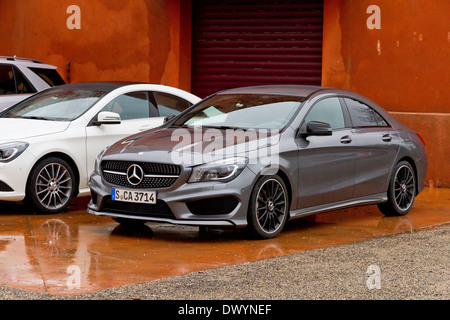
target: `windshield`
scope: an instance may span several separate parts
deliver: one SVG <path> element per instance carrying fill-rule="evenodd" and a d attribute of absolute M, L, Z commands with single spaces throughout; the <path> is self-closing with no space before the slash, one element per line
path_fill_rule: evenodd
<path fill-rule="evenodd" d="M 300 97 L 290 96 L 251 94 L 225 94 L 221 95 L 217 95 L 199 104 L 181 117 L 171 125 L 176 126 L 182 126 L 195 127 L 199 126 L 216 128 L 261 129 L 276 129 L 281 130 L 287 125 L 293 115 L 297 110 L 304 98 Z"/>
<path fill-rule="evenodd" d="M 71 121 L 77 118 L 93 106 L 100 98 L 106 94 L 105 91 L 81 89 L 53 88 L 37 94 L 21 102 L 1 113 L 0 117 L 7 118 L 20 118 L 44 120 L 63 121 Z"/>

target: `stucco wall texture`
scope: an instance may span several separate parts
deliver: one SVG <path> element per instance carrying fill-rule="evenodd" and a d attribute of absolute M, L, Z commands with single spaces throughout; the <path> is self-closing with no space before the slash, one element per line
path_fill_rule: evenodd
<path fill-rule="evenodd" d="M 382 0 L 325 0 L 324 13 L 324 31 L 322 85 L 351 90 L 368 97 L 389 111 L 399 120 L 421 134 L 425 141 L 429 159 L 428 184 L 432 186 L 450 187 L 450 66 L 450 0 L 404 0 L 400 1 Z M 379 9 L 380 29 L 368 29 L 366 20 L 371 19 L 373 11 L 366 11 L 370 5 L 377 5 Z"/>
<path fill-rule="evenodd" d="M 96 1 L 79 0 L 75 1 L 53 0 L 36 1 L 32 0 L 0 0 L 0 30 L 2 37 L 0 44 L 0 55 L 14 55 L 36 59 L 57 66 L 61 75 L 66 79 L 66 64 L 70 62 L 70 82 L 105 80 L 139 81 L 165 84 L 189 89 L 190 70 L 181 69 L 188 64 L 179 59 L 189 60 L 190 56 L 180 56 L 180 39 L 186 31 L 190 33 L 190 20 L 184 30 L 180 30 L 186 18 L 181 16 L 181 11 L 187 5 L 180 0 L 158 0 L 150 1 L 140 0 L 126 1 L 118 0 Z M 81 29 L 69 29 L 66 22 L 71 16 L 71 12 L 67 13 L 67 8 L 75 3 L 80 9 Z"/>
<path fill-rule="evenodd" d="M 322 85 L 351 90 L 367 96 L 389 111 L 402 122 L 419 132 L 426 142 L 429 158 L 428 185 L 450 187 L 449 135 L 450 129 L 450 21 L 448 17 L 450 10 L 450 0 L 324 0 L 324 20 Z M 192 0 L 101 0 L 95 1 L 41 0 L 0 0 L 0 55 L 13 55 L 41 60 L 57 66 L 61 75 L 66 79 L 66 64 L 70 61 L 70 82 L 106 80 L 127 80 L 160 83 L 190 90 L 191 32 Z M 66 24 L 71 14 L 66 9 L 73 4 L 79 6 L 81 13 L 81 29 L 69 30 Z M 380 29 L 368 29 L 366 22 L 373 14 L 366 9 L 373 4 L 379 7 Z"/>

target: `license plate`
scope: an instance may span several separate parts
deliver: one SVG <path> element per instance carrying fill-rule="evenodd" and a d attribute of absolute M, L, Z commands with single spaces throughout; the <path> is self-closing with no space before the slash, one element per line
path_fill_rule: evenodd
<path fill-rule="evenodd" d="M 129 202 L 134 203 L 138 203 L 155 204 L 156 202 L 156 192 L 154 191 L 142 191 L 126 190 L 113 188 L 112 191 L 112 200 L 117 201 Z"/>

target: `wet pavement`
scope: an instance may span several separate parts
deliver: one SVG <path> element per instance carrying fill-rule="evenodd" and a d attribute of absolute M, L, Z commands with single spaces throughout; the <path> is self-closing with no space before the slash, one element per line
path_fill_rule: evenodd
<path fill-rule="evenodd" d="M 241 230 L 228 231 L 214 230 L 201 231 L 196 227 L 185 227 L 151 223 L 133 228 L 120 226 L 110 218 L 94 216 L 86 213 L 85 208 L 89 198 L 78 198 L 68 212 L 57 215 L 31 215 L 21 205 L 0 204 L 0 285 L 58 294 L 77 294 L 175 276 L 183 274 L 273 257 L 301 251 L 339 245 L 423 228 L 450 222 L 450 189 L 436 188 L 427 188 L 417 197 L 412 211 L 405 217 L 384 217 L 374 205 L 324 213 L 311 218 L 290 221 L 278 238 L 267 240 L 252 240 Z"/>

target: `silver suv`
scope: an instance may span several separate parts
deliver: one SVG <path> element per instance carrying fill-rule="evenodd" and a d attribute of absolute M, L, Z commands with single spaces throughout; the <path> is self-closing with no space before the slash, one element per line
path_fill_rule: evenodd
<path fill-rule="evenodd" d="M 5 109 L 30 96 L 35 93 L 54 86 L 65 84 L 64 81 L 58 73 L 55 66 L 48 65 L 38 61 L 30 59 L 11 57 L 0 57 L 0 112 Z"/>

